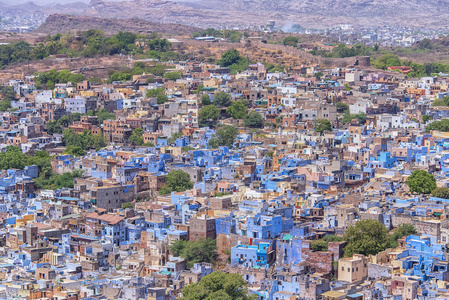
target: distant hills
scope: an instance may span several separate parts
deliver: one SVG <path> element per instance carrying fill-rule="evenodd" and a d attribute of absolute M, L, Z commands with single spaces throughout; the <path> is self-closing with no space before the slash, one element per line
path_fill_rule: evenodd
<path fill-rule="evenodd" d="M 49 19 L 48 23 L 43 25 L 40 31 L 54 32 L 58 29 L 50 27 L 60 25 L 67 29 L 71 26 L 66 22 L 75 22 L 78 28 L 87 29 L 88 25 L 99 25 L 106 31 L 115 31 L 119 28 L 131 28 L 135 32 L 140 25 L 152 28 L 157 28 L 156 23 L 167 23 L 185 25 L 190 26 L 180 30 L 187 32 L 193 27 L 199 27 L 203 28 L 212 27 L 218 28 L 251 25 L 264 25 L 270 20 L 275 20 L 278 25 L 289 27 L 295 23 L 307 28 L 325 28 L 332 25 L 347 24 L 372 26 L 395 25 L 423 27 L 445 27 L 449 18 L 449 0 L 294 0 L 144 0 L 90 0 L 89 4 L 78 2 L 63 4 L 36 5 L 32 2 L 18 4 L 14 1 L 9 2 L 2 0 L 0 4 L 0 16 L 8 12 L 16 13 L 25 12 L 40 12 L 45 15 L 58 14 Z M 76 19 L 62 18 L 64 14 L 95 18 L 104 18 L 110 20 L 102 22 L 96 19 Z M 140 23 L 111 21 L 113 19 L 139 19 L 151 22 L 147 24 Z M 106 28 L 112 25 L 112 30 Z"/>
<path fill-rule="evenodd" d="M 14 1 L 9 2 L 5 1 L 0 2 L 0 11 L 1 15 L 5 15 L 15 13 L 29 13 L 40 12 L 48 15 L 53 13 L 72 14 L 82 14 L 88 7 L 87 3 L 79 2 L 75 1 L 65 4 L 56 3 L 45 5 L 38 5 L 31 1 L 22 3 L 18 3 Z"/>
<path fill-rule="evenodd" d="M 213 26 L 254 25 L 260 25 L 269 20 L 274 20 L 281 24 L 298 24 L 308 27 L 325 27 L 342 23 L 347 23 L 365 25 L 400 25 L 424 27 L 429 26 L 439 27 L 446 26 L 449 15 L 449 0 L 300 0 L 208 0 L 133 0 L 129 1 L 91 0 L 83 15 L 111 18 L 123 18 L 136 17 L 152 21 L 178 23 L 203 27 Z"/>

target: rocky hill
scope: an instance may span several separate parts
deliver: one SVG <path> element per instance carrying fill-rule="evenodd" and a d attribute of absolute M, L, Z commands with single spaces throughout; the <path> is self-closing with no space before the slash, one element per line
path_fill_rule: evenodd
<path fill-rule="evenodd" d="M 138 18 L 128 19 L 113 19 L 83 16 L 77 16 L 57 14 L 53 14 L 48 17 L 45 23 L 35 30 L 36 33 L 54 34 L 59 33 L 65 33 L 71 30 L 79 30 L 100 29 L 107 33 L 112 34 L 122 31 L 128 31 L 137 33 L 142 32 L 152 32 L 176 35 L 188 35 L 201 29 L 179 24 L 164 23 L 164 24 L 147 21 Z"/>
<path fill-rule="evenodd" d="M 82 2 L 78 2 L 75 0 L 73 2 L 64 4 L 55 3 L 46 5 L 38 5 L 31 1 L 26 3 L 6 2 L 7 1 L 0 2 L 0 11 L 1 15 L 7 15 L 13 13 L 34 13 L 39 12 L 45 14 L 59 13 L 64 14 L 82 14 L 88 6 L 87 4 Z"/>
<path fill-rule="evenodd" d="M 171 1 L 163 0 L 136 0 L 126 1 L 92 0 L 83 14 L 91 16 L 111 18 L 122 18 L 135 17 L 158 22 L 171 22 L 204 27 L 210 26 L 235 25 L 259 25 L 269 20 L 274 20 L 283 24 L 293 23 L 303 25 L 320 27 L 343 23 L 367 25 L 377 25 L 392 24 L 412 26 L 444 26 L 449 15 L 449 0 L 310 0 L 279 0 L 275 1 L 269 0 L 175 0 Z"/>

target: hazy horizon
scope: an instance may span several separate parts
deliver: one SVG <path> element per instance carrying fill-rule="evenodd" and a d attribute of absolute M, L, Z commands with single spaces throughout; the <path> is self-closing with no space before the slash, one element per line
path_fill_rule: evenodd
<path fill-rule="evenodd" d="M 91 1 L 89 0 L 16 0 L 14 4 L 20 4 L 30 2 L 32 2 L 38 5 L 43 5 L 54 4 L 58 3 L 59 4 L 65 4 L 69 3 L 78 2 L 88 3 Z M 0 2 L 12 4 L 8 2 L 0 0 Z"/>

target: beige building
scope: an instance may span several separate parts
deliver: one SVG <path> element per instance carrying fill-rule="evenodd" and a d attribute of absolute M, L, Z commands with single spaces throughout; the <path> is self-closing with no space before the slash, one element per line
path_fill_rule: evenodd
<path fill-rule="evenodd" d="M 363 255 L 358 254 L 354 254 L 351 258 L 343 258 L 338 261 L 338 280 L 345 281 L 350 283 L 357 282 L 363 280 L 367 278 L 367 270 L 368 270 L 367 266 L 368 258 Z"/>

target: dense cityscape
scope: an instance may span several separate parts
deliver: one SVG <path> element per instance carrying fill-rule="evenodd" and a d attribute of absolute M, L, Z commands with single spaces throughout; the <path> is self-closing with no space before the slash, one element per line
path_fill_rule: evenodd
<path fill-rule="evenodd" d="M 140 23 L 128 30 L 122 21 L 57 15 L 47 20 L 44 12 L 21 13 L 0 10 L 0 295 L 0 299 L 77 300 L 81 299 L 160 300 L 406 300 L 449 299 L 449 85 L 448 30 L 443 27 L 388 25 L 363 26 L 347 23 L 316 29 L 270 21 L 256 25 L 243 25 L 202 28 L 179 24 Z"/>

